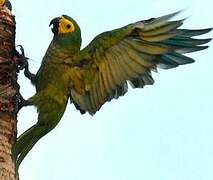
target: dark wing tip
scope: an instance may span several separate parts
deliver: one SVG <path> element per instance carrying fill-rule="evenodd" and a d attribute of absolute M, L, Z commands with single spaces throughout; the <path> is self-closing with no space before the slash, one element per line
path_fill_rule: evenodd
<path fill-rule="evenodd" d="M 212 39 L 213 38 L 206 38 L 208 39 L 202 39 L 203 41 L 202 45 L 203 44 L 209 43 Z"/>
<path fill-rule="evenodd" d="M 213 28 L 208 28 L 204 29 L 193 30 L 185 29 L 181 29 L 175 30 L 181 35 L 189 37 L 202 35 L 210 32 L 210 30 L 211 32 Z"/>
<path fill-rule="evenodd" d="M 213 29 L 213 28 L 208 28 L 204 29 L 200 29 L 201 33 L 200 35 L 208 33 L 212 31 Z"/>

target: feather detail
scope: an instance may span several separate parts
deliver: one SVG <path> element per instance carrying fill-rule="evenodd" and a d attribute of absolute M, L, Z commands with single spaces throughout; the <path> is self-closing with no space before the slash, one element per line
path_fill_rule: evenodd
<path fill-rule="evenodd" d="M 87 111 L 92 114 L 99 110 L 104 103 L 113 99 L 116 99 L 124 95 L 128 89 L 127 81 L 133 88 L 142 88 L 146 85 L 150 85 L 154 84 L 154 79 L 152 78 L 151 71 L 157 72 L 157 68 L 168 69 L 174 68 L 180 65 L 188 64 L 194 62 L 194 59 L 182 54 L 198 51 L 208 48 L 205 44 L 211 40 L 210 38 L 204 39 L 196 39 L 192 37 L 207 33 L 212 30 L 212 28 L 195 30 L 179 29 L 183 23 L 185 19 L 170 21 L 170 19 L 182 12 L 180 11 L 168 15 L 157 18 L 153 18 L 127 25 L 122 28 L 100 34 L 85 48 L 77 55 L 73 58 L 73 62 L 80 62 L 86 59 L 88 63 L 80 68 L 91 70 L 91 73 L 84 76 L 89 85 L 86 92 L 78 96 L 74 96 L 73 100 L 83 111 Z M 95 68 L 97 72 L 92 72 L 91 68 Z M 81 90 L 80 92 L 85 92 L 85 90 Z M 94 78 L 89 77 L 94 75 Z"/>

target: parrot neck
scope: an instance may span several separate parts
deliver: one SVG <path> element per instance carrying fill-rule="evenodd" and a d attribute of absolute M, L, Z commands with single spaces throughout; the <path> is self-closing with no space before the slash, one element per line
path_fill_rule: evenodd
<path fill-rule="evenodd" d="M 77 35 L 67 36 L 69 37 L 65 36 L 55 36 L 52 41 L 52 45 L 55 46 L 58 51 L 59 54 L 63 54 L 62 53 L 67 56 L 72 56 L 76 54 L 76 53 L 80 51 L 81 44 L 82 40 L 81 39 L 81 35 L 79 34 L 75 34 Z"/>

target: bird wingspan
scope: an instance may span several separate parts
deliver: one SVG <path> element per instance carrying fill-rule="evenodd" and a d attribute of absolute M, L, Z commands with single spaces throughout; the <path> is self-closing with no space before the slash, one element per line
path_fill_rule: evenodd
<path fill-rule="evenodd" d="M 193 36 L 197 36 L 208 32 L 212 29 L 189 30 L 187 29 L 177 29 L 182 25 L 184 20 L 172 21 L 169 20 L 180 12 L 175 13 L 164 16 L 130 24 L 122 28 L 100 34 L 92 42 L 73 58 L 73 64 L 75 71 L 81 71 L 84 84 L 82 94 L 75 90 L 75 82 L 71 88 L 71 98 L 77 109 L 81 110 L 81 112 L 88 112 L 93 115 L 105 102 L 123 95 L 127 92 L 128 87 L 127 82 L 134 88 L 141 88 L 145 85 L 150 85 L 154 83 L 154 81 L 151 75 L 151 71 L 156 71 L 157 67 L 165 69 L 173 68 L 183 64 L 194 63 L 193 59 L 182 54 L 201 50 L 206 48 L 209 46 L 199 46 L 208 42 L 212 39 L 194 39 Z M 74 76 L 70 79 L 74 79 Z"/>

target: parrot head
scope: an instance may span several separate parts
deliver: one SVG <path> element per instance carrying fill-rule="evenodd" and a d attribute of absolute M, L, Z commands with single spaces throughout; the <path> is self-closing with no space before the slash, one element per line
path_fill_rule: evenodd
<path fill-rule="evenodd" d="M 52 31 L 54 35 L 54 36 L 53 40 L 62 45 L 64 49 L 65 48 L 73 47 L 78 47 L 78 49 L 80 49 L 81 43 L 81 32 L 80 28 L 74 19 L 66 15 L 62 15 L 62 16 L 52 19 L 49 25 L 50 26 L 52 26 Z"/>

